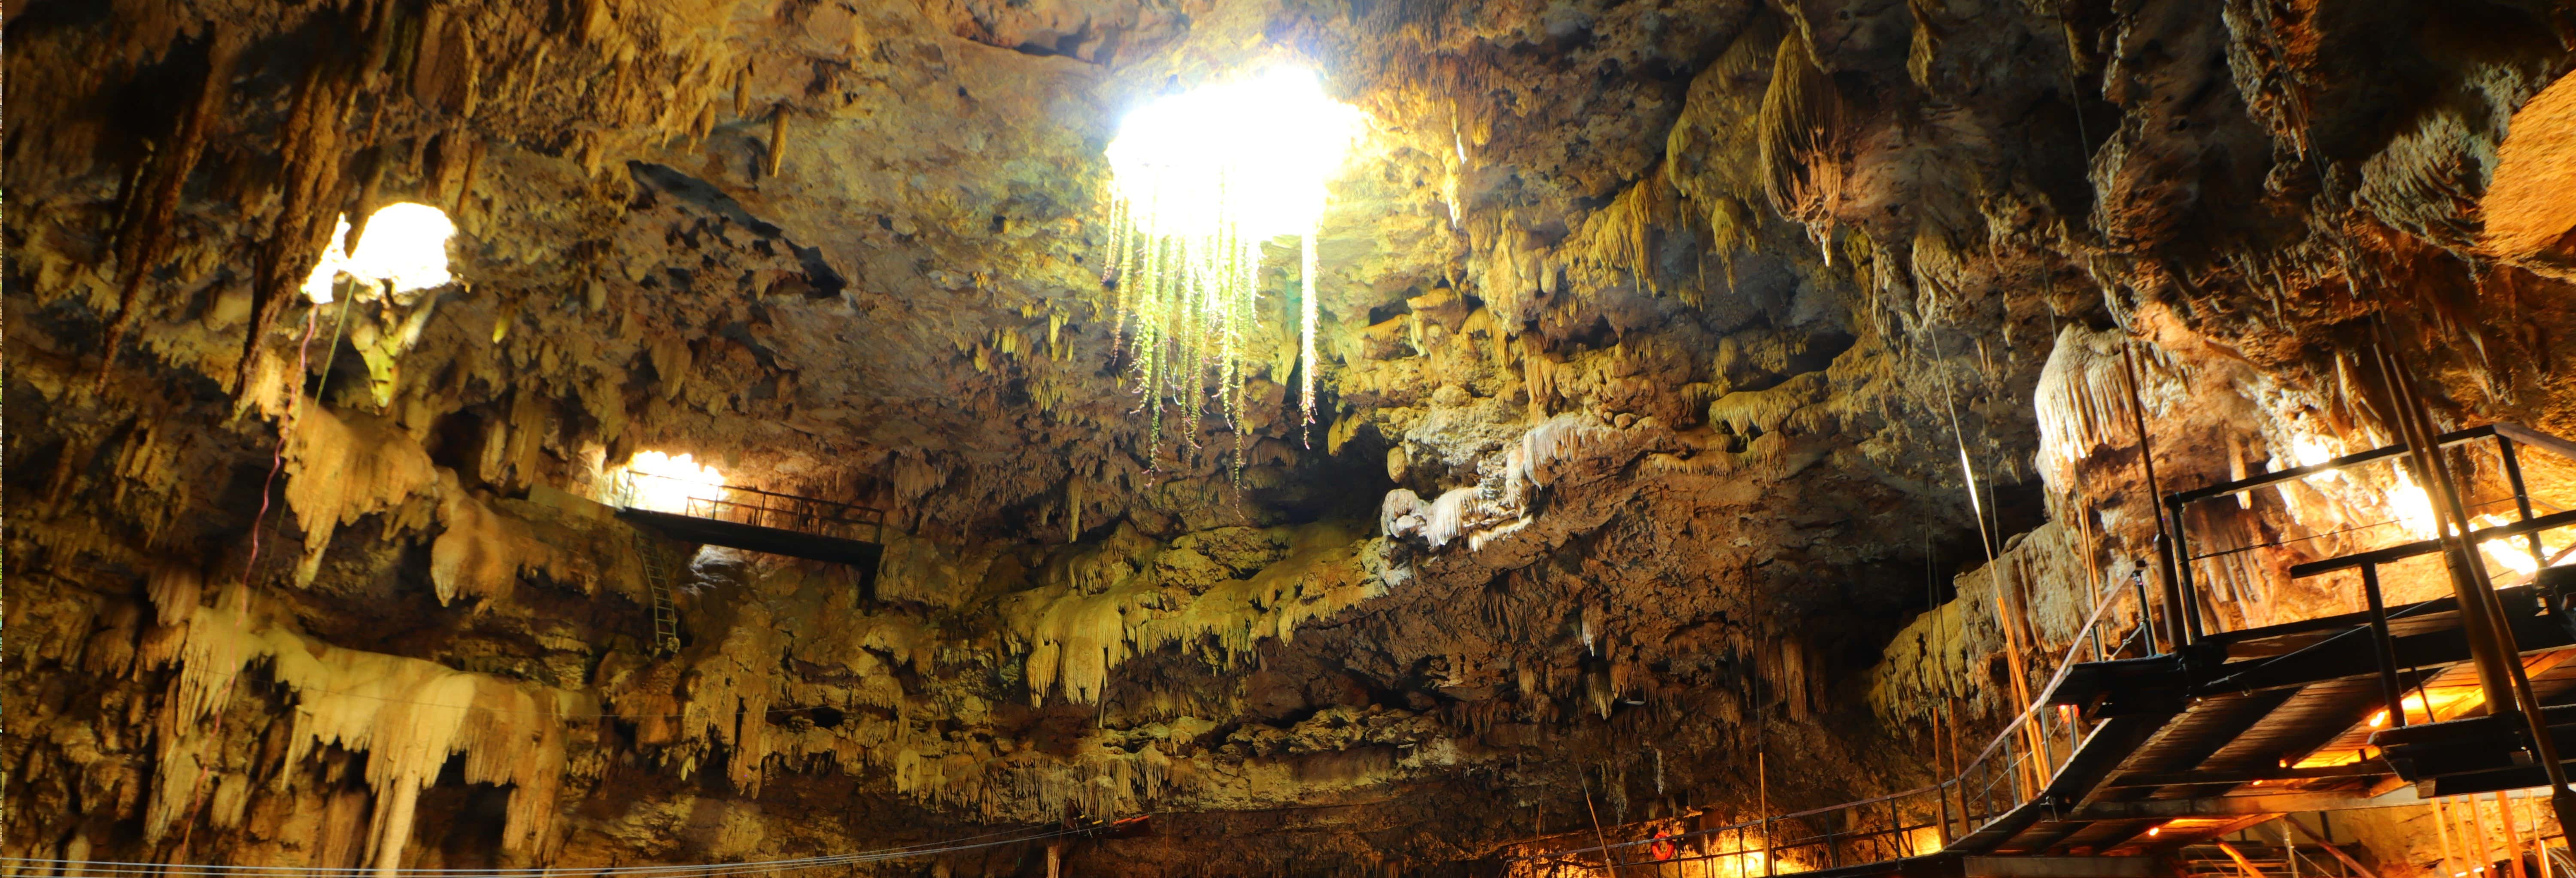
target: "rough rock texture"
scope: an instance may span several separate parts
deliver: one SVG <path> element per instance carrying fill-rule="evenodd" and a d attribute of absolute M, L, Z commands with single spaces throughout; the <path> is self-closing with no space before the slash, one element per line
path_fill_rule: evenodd
<path fill-rule="evenodd" d="M 2148 555 L 2152 529 L 2121 353 L 2133 351 L 2156 468 L 2167 491 L 2389 442 L 2389 409 L 2363 347 L 2384 329 L 2447 425 L 2513 420 L 2576 435 L 2568 166 L 2576 16 L 2567 3 L 2099 2 L 1159 0 L 254 4 L 49 0 L 7 10 L 7 556 L 5 850 L 25 856 L 341 867 L 596 866 L 812 857 L 1152 812 L 1149 828 L 1065 842 L 999 844 L 855 868 L 950 874 L 1180 874 L 1494 870 L 1507 842 L 1615 821 L 1749 811 L 1758 753 L 1775 807 L 1809 807 L 1923 781 L 1924 704 L 1956 695 L 1985 724 L 2013 713 L 2011 653 L 2038 667 Z M 1374 121 L 1321 230 L 1322 424 L 1303 436 L 1295 417 L 1294 246 L 1269 248 L 1275 318 L 1251 341 L 1249 468 L 1229 474 L 1220 416 L 1156 446 L 1135 418 L 1098 255 L 1108 243 L 1105 146 L 1123 106 L 1264 63 L 1307 63 Z M 670 544 L 605 517 L 602 471 L 644 449 L 697 453 L 743 484 L 884 508 L 890 546 L 870 602 L 849 569 Z M 316 309 L 296 292 L 336 223 L 399 200 L 449 211 L 456 285 Z M 2193 525 L 2277 540 L 2390 520 L 2374 484 L 2301 482 Z M 2349 599 L 2325 583 L 2276 592 L 2257 574 L 2327 552 L 2331 539 L 2202 573 L 2228 625 L 2297 617 Z M 653 654 L 643 554 L 684 566 L 679 653 Z M 2576 487 L 2576 468 L 2538 463 L 2543 493 Z"/>

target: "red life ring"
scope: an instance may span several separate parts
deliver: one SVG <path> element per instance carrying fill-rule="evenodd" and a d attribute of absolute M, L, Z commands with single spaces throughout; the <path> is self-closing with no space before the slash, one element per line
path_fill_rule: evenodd
<path fill-rule="evenodd" d="M 1676 834 L 1674 830 L 1669 827 L 1657 830 L 1649 849 L 1656 861 L 1664 861 L 1672 859 L 1677 853 L 1676 844 L 1668 839 Z"/>

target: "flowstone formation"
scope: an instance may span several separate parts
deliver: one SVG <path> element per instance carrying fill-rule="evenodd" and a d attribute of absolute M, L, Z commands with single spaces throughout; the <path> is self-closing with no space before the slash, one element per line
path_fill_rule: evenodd
<path fill-rule="evenodd" d="M 938 851 L 832 867 L 886 874 L 1499 873 L 1507 843 L 1632 819 L 1729 820 L 1917 786 L 1936 702 L 1971 736 L 2017 713 L 2034 668 L 2153 556 L 2146 461 L 2172 491 L 2394 442 L 2393 410 L 2360 351 L 2385 339 L 2448 427 L 2505 419 L 2576 436 L 2567 354 L 2576 325 L 2576 10 L 2565 3 L 1995 3 L 1168 0 L 239 4 L 52 1 L 9 10 L 5 404 L 8 583 L 0 770 L 9 857 L 391 870 L 738 862 L 938 846 Z M 1154 96 L 1296 66 L 1368 119 L 1312 239 L 1251 241 L 1223 395 L 1167 394 L 1196 416 L 1145 416 L 1121 322 L 1108 145 L 1124 112 Z M 745 486 L 882 510 L 876 571 L 680 543 L 614 517 L 614 471 L 639 452 L 691 453 Z M 435 207 L 455 224 L 447 285 L 316 303 L 302 291 L 340 224 L 398 202 Z M 2388 518 L 2372 486 L 2327 484 L 2252 496 L 2210 524 L 2278 535 Z M 2255 595 L 2229 582 L 2214 610 L 2245 622 L 2335 605 L 2336 594 Z M 673 570 L 678 649 L 656 644 L 654 564 Z"/>

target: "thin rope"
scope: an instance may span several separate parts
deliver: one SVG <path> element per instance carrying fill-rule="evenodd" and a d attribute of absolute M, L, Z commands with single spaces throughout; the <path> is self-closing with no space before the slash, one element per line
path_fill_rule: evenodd
<path fill-rule="evenodd" d="M 78 867 L 86 874 L 146 876 L 183 876 L 190 878 L 253 878 L 259 876 L 354 876 L 386 874 L 443 878 L 552 878 L 558 876 L 644 876 L 663 878 L 678 876 L 728 876 L 892 860 L 1025 843 L 1077 834 L 1084 829 L 1053 829 L 991 841 L 978 841 L 1028 831 L 1008 830 L 941 842 L 829 856 L 746 862 L 627 867 L 553 867 L 530 869 L 444 869 L 398 868 L 389 872 L 367 867 L 315 867 L 239 866 L 208 864 L 165 864 L 145 862 L 18 857 L 0 857 L 0 864 Z"/>
<path fill-rule="evenodd" d="M 1957 777 L 1920 787 L 1871 798 L 1825 806 L 1804 811 L 1689 832 L 1660 839 L 1648 839 L 1610 844 L 1613 849 L 1648 844 L 1658 840 L 1677 843 L 1683 839 L 1706 837 L 1733 830 L 1760 825 L 1771 821 L 1790 820 L 1864 806 L 1927 793 L 1958 781 L 1967 775 L 1963 768 Z M 2074 634 L 2056 672 L 2047 684 L 2038 690 L 2043 693 L 2053 691 L 2071 670 L 2088 634 L 2097 627 L 2114 601 L 2097 594 L 2098 601 L 2092 615 Z M 1967 765 L 1973 766 L 1985 762 L 2012 735 L 2035 714 L 2047 706 L 2045 694 L 2036 697 L 2024 711 L 2002 727 Z M 1510 858 L 1515 862 L 1589 853 L 1594 849 L 1585 848 Z M 2115 595 L 2121 591 L 2115 585 L 2104 590 Z M 2430 602 L 2397 614 L 2410 613 Z"/>
<path fill-rule="evenodd" d="M 248 615 L 250 588 L 260 550 L 260 535 L 271 507 L 275 481 L 282 468 L 284 454 L 291 444 L 303 414 L 303 387 L 309 368 L 309 346 L 316 333 L 320 307 L 307 310 L 304 333 L 299 341 L 297 367 L 289 387 L 288 405 L 279 425 L 279 440 L 272 453 L 272 466 L 262 483 L 260 507 L 252 523 L 247 557 L 240 582 L 240 604 L 234 619 L 234 634 L 239 635 Z M 178 850 L 186 850 L 192 838 L 193 828 L 205 802 L 204 785 L 212 770 L 212 763 L 201 763 L 199 771 L 190 783 L 188 820 L 177 843 Z M 218 710 L 212 718 L 209 737 L 219 737 L 222 733 L 224 713 Z M 221 702 L 229 702 L 238 679 L 237 675 L 225 679 Z M 348 308 L 344 305 L 340 320 L 345 323 Z M 255 338 L 260 328 L 254 327 L 252 331 Z"/>

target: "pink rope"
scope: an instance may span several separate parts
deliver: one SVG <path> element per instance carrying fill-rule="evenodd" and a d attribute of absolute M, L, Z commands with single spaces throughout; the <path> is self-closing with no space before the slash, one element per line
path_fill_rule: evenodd
<path fill-rule="evenodd" d="M 241 595 L 234 621 L 237 635 L 246 624 L 248 593 L 260 550 L 260 534 L 271 507 L 271 495 L 276 478 L 282 469 L 284 453 L 293 440 L 295 428 L 300 422 L 303 385 L 309 365 L 309 345 L 317 330 L 319 306 L 308 311 L 305 330 L 298 347 L 298 364 L 291 382 L 287 408 L 280 426 L 280 437 L 272 455 L 272 466 L 263 482 L 260 507 L 251 530 L 248 557 L 241 580 Z M 177 848 L 186 850 L 203 803 L 202 791 L 212 765 L 201 762 L 199 773 L 191 784 L 190 803 Z M 229 701 L 238 678 L 237 674 L 227 676 L 223 692 L 214 703 L 221 704 Z M 219 709 L 215 713 L 209 735 L 220 736 L 224 713 Z"/>

